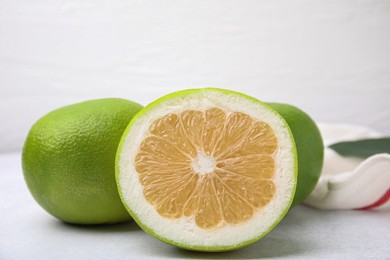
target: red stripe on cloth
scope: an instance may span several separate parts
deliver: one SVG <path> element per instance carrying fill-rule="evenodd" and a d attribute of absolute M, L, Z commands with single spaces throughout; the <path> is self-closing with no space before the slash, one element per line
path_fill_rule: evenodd
<path fill-rule="evenodd" d="M 389 188 L 386 193 L 375 202 L 371 204 L 361 208 L 357 208 L 357 210 L 366 210 L 378 207 L 384 204 L 389 200 L 390 200 L 390 188 Z"/>

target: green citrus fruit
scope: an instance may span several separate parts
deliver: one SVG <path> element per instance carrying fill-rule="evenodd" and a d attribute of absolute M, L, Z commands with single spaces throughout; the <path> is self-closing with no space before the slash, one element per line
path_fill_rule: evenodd
<path fill-rule="evenodd" d="M 35 200 L 50 214 L 68 223 L 83 224 L 97 224 L 121 222 L 131 219 L 120 200 L 115 181 L 115 158 L 116 150 L 122 134 L 131 119 L 142 108 L 141 105 L 123 99 L 110 98 L 88 101 L 63 107 L 53 111 L 44 116 L 35 123 L 29 132 L 23 148 L 22 159 L 23 172 L 26 183 Z"/>
<path fill-rule="evenodd" d="M 165 96 L 147 106 L 136 115 L 127 128 L 120 142 L 116 162 L 116 175 L 119 192 L 125 206 L 133 218 L 146 232 L 167 243 L 190 250 L 207 251 L 226 251 L 243 247 L 256 241 L 268 233 L 284 217 L 292 202 L 296 186 L 297 160 L 294 139 L 289 127 L 280 115 L 259 100 L 233 91 L 207 88 L 182 91 Z"/>
<path fill-rule="evenodd" d="M 322 138 L 319 130 L 314 121 L 306 113 L 294 106 L 286 104 L 276 103 L 266 103 L 270 106 L 283 117 L 291 129 L 295 141 L 298 157 L 298 178 L 296 192 L 294 198 L 293 205 L 296 205 L 304 201 L 304 200 L 311 192 L 314 188 L 321 174 L 323 164 L 324 152 L 324 147 Z"/>

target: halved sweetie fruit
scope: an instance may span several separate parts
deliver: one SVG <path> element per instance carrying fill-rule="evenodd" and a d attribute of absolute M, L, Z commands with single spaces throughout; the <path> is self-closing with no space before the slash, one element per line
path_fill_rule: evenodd
<path fill-rule="evenodd" d="M 163 97 L 152 103 L 139 112 L 126 129 L 118 149 L 116 163 L 116 175 L 118 188 L 122 201 L 133 218 L 146 232 L 167 243 L 183 248 L 200 251 L 227 251 L 243 247 L 256 241 L 268 233 L 284 216 L 292 203 L 297 179 L 297 156 L 293 137 L 288 126 L 281 116 L 264 103 L 243 94 L 227 90 L 208 88 L 180 91 Z"/>

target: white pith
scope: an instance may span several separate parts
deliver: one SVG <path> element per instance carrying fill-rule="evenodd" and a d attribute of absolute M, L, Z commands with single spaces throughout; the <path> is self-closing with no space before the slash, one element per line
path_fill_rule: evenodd
<path fill-rule="evenodd" d="M 202 175 L 207 174 L 211 172 L 215 169 L 215 160 L 213 157 L 209 156 L 206 155 L 204 151 L 200 150 L 199 150 L 197 154 L 197 157 L 193 159 L 192 166 L 193 169 L 196 174 Z"/>
<path fill-rule="evenodd" d="M 124 202 L 142 224 L 158 236 L 182 245 L 187 245 L 193 247 L 229 247 L 259 237 L 278 221 L 286 210 L 292 199 L 295 182 L 294 176 L 295 162 L 293 143 L 288 128 L 282 119 L 260 103 L 235 94 L 225 93 L 213 90 L 208 90 L 175 96 L 170 99 L 163 100 L 146 111 L 134 121 L 132 126 L 123 142 L 119 160 L 119 170 L 118 181 Z M 278 140 L 278 150 L 275 157 L 276 170 L 273 181 L 276 185 L 276 189 L 273 200 L 263 208 L 257 211 L 252 218 L 240 224 L 232 225 L 226 224 L 221 227 L 213 229 L 202 229 L 195 224 L 194 217 L 185 217 L 178 219 L 171 219 L 160 216 L 155 209 L 143 196 L 143 189 L 134 166 L 134 159 L 142 141 L 149 133 L 149 126 L 157 119 L 169 113 L 179 113 L 185 110 L 205 110 L 216 106 L 226 112 L 241 112 L 247 114 L 253 118 L 267 123 L 273 130 Z M 211 159 L 200 154 L 198 162 L 199 174 L 205 174 L 212 165 Z"/>

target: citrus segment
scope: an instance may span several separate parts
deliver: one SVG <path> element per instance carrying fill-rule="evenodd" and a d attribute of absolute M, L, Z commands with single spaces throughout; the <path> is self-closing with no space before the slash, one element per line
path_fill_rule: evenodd
<path fill-rule="evenodd" d="M 117 181 L 122 200 L 133 218 L 148 232 L 166 242 L 189 249 L 205 251 L 221 251 L 234 249 L 256 240 L 266 234 L 282 217 L 286 213 L 294 195 L 296 176 L 296 157 L 293 139 L 288 127 L 281 117 L 258 100 L 235 92 L 217 89 L 198 89 L 185 91 L 166 96 L 148 106 L 134 118 L 123 135 L 117 154 Z"/>

